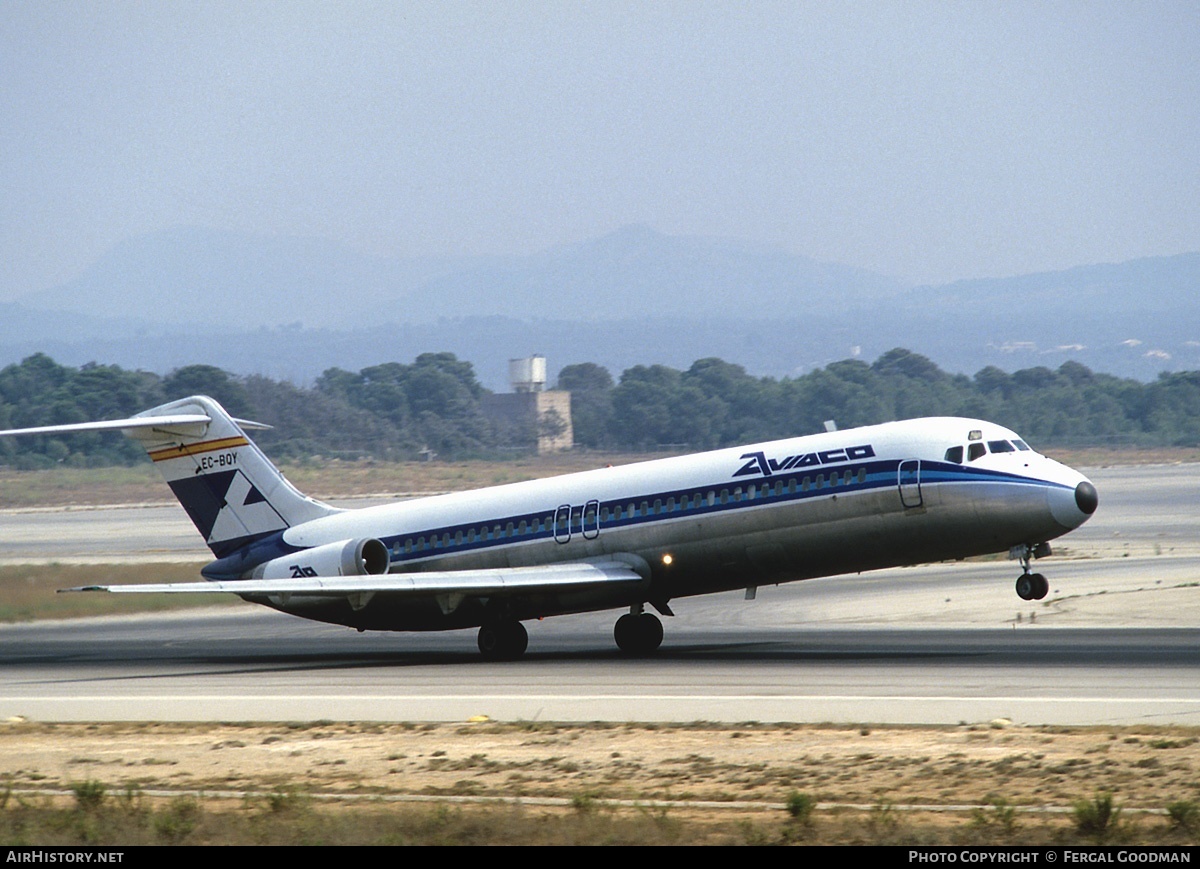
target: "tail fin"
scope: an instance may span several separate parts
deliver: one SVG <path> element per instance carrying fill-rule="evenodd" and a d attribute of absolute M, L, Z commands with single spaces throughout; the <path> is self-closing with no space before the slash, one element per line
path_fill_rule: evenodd
<path fill-rule="evenodd" d="M 340 511 L 300 493 L 256 446 L 239 425 L 215 400 L 204 396 L 193 396 L 148 410 L 131 419 L 123 432 L 141 443 L 216 557 L 224 557 L 247 543 L 290 526 Z M 175 422 L 201 418 L 205 420 Z"/>

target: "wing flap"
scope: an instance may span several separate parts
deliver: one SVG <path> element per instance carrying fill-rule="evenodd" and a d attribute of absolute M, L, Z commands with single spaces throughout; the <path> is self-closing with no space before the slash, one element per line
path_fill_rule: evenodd
<path fill-rule="evenodd" d="M 366 593 L 380 593 L 414 595 L 458 594 L 472 596 L 518 594 L 542 591 L 562 591 L 599 585 L 643 582 L 643 577 L 624 562 L 577 562 L 529 567 L 446 571 L 342 577 L 313 577 L 261 580 L 205 581 L 185 583 L 86 586 L 60 590 L 66 592 L 103 591 L 114 593 L 207 593 L 222 592 L 243 595 L 303 595 L 335 597 Z"/>

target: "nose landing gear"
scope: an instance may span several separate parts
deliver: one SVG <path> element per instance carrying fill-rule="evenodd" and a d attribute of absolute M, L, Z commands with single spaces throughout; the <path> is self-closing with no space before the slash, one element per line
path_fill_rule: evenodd
<path fill-rule="evenodd" d="M 1016 581 L 1015 589 L 1019 597 L 1024 600 L 1041 600 L 1047 596 L 1049 589 L 1048 581 L 1041 573 L 1031 573 L 1030 563 L 1033 558 L 1039 558 L 1050 554 L 1051 550 L 1048 544 L 1042 543 L 1035 546 L 1025 545 L 1014 547 L 1013 554 L 1020 562 L 1023 570 L 1022 574 Z"/>
<path fill-rule="evenodd" d="M 1040 573 L 1025 573 L 1016 580 L 1016 590 L 1019 597 L 1024 600 L 1041 600 L 1047 596 L 1049 589 L 1048 580 Z"/>

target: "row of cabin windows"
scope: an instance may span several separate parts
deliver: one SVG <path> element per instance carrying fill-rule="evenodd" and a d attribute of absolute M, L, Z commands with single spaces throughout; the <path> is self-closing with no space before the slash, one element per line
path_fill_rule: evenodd
<path fill-rule="evenodd" d="M 767 483 L 690 493 L 659 499 L 600 507 L 599 522 L 666 514 L 713 506 L 823 489 L 865 482 L 867 473 L 863 467 L 854 472 L 848 469 L 840 473 L 821 474 Z M 429 551 L 469 543 L 525 537 L 555 531 L 555 512 L 529 519 L 433 535 L 405 539 L 402 545 L 398 540 L 392 550 L 397 554 Z M 572 534 L 580 531 L 581 517 L 584 529 L 593 527 L 597 523 L 594 502 L 584 510 L 578 507 L 571 509 L 570 520 Z"/>
<path fill-rule="evenodd" d="M 970 443 L 966 448 L 966 455 L 968 463 L 974 461 L 989 453 L 1002 453 L 1018 451 L 1031 451 L 1030 447 L 1023 441 L 1018 438 L 1012 441 L 1004 440 L 995 440 L 984 443 L 980 441 Z M 946 461 L 958 464 L 963 464 L 964 446 L 956 446 L 948 449 L 945 454 Z"/>

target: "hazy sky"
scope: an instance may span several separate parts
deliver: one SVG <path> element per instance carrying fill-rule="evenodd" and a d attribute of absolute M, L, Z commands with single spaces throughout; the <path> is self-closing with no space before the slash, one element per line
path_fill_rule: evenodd
<path fill-rule="evenodd" d="M 733 236 L 925 283 L 1200 250 L 1200 4 L 1193 2 L 549 2 L 43 2 L 0 0 L 0 300 L 67 281 L 118 241 L 179 224 L 326 238 L 378 254 L 527 253 L 641 223 L 668 233 Z"/>

